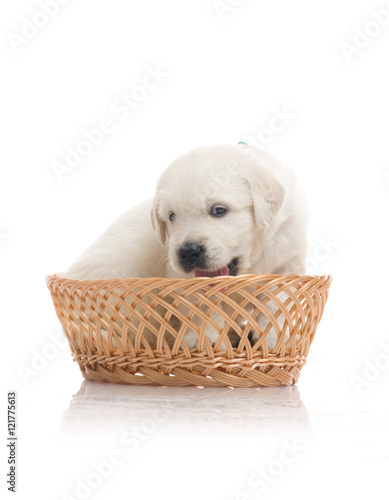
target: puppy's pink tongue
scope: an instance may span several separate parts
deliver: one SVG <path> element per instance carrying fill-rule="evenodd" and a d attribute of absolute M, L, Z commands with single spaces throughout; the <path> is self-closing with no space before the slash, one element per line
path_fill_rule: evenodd
<path fill-rule="evenodd" d="M 229 275 L 228 267 L 227 266 L 220 269 L 214 271 L 210 271 L 198 269 L 195 269 L 195 277 L 208 277 L 225 276 Z"/>

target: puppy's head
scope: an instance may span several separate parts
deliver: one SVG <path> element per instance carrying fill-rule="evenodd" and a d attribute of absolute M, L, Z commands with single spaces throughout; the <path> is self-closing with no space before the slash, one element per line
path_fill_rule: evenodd
<path fill-rule="evenodd" d="M 284 200 L 285 190 L 272 171 L 266 167 L 266 154 L 255 150 L 243 150 L 238 146 L 215 146 L 199 148 L 178 158 L 162 175 L 158 183 L 152 210 L 152 222 L 158 238 L 162 244 L 167 245 L 170 263 L 177 272 L 193 273 L 197 276 L 212 276 L 243 273 L 260 257 L 262 243 L 266 238 L 267 231 L 274 224 Z"/>

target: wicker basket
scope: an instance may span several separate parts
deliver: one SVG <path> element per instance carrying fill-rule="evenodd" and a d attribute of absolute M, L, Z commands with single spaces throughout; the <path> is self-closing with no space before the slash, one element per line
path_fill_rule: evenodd
<path fill-rule="evenodd" d="M 53 275 L 46 278 L 57 314 L 69 342 L 72 353 L 86 379 L 102 380 L 135 384 L 154 384 L 168 386 L 224 386 L 241 387 L 290 385 L 296 382 L 304 365 L 328 296 L 332 276 L 262 275 L 247 275 L 209 278 L 177 279 L 147 278 L 76 281 Z M 190 349 L 184 339 L 195 334 L 197 347 Z M 217 342 L 211 343 L 207 333 L 210 328 L 217 336 Z M 268 337 L 276 334 L 276 344 L 269 348 Z"/>

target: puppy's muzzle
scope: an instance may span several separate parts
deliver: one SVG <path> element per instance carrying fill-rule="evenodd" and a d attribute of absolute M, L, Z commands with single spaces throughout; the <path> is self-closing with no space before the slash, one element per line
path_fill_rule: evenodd
<path fill-rule="evenodd" d="M 188 273 L 192 271 L 196 268 L 205 268 L 205 250 L 203 246 L 195 243 L 187 243 L 180 247 L 178 252 L 178 256 L 180 265 L 184 270 L 184 271 Z"/>

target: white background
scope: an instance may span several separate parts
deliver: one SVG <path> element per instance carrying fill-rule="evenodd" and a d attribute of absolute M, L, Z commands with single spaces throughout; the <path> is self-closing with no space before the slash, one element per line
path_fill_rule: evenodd
<path fill-rule="evenodd" d="M 39 17 L 44 2 L 4 0 L 0 7 L 1 31 L 1 120 L 0 245 L 3 369 L 2 418 L 4 433 L 2 462 L 6 471 L 6 390 L 18 390 L 18 498 L 109 498 L 118 493 L 124 498 L 179 498 L 246 499 L 292 494 L 303 498 L 387 498 L 389 427 L 388 394 L 389 357 L 382 345 L 389 345 L 387 313 L 389 173 L 388 140 L 389 92 L 389 5 L 387 1 L 328 0 L 324 3 L 305 1 L 166 1 L 74 0 L 60 5 L 52 18 Z M 121 388 L 84 382 L 67 346 L 55 348 L 54 338 L 61 331 L 45 283 L 45 275 L 62 271 L 119 213 L 152 194 L 158 176 L 175 157 L 196 146 L 266 138 L 276 110 L 286 110 L 290 121 L 268 141 L 267 147 L 294 169 L 311 202 L 310 272 L 334 274 L 329 301 L 298 386 L 268 390 Z M 95 129 L 103 118 L 112 119 L 112 130 L 78 165 L 59 179 L 52 162 L 64 162 L 68 146 L 75 148 L 84 137 L 81 131 Z M 141 83 L 149 68 L 158 68 L 167 75 L 124 120 L 110 106 Z M 147 421 L 154 408 L 162 409 L 164 422 L 152 422 L 133 453 L 121 443 L 122 434 Z M 94 473 L 93 463 L 102 462 L 116 449 L 126 458 L 103 474 Z M 20 42 L 26 23 L 32 20 L 45 24 Z M 273 471 L 264 484 L 255 475 L 260 467 Z M 298 438 L 301 450 L 296 457 L 286 451 Z M 381 26 L 373 13 L 381 12 Z"/>

